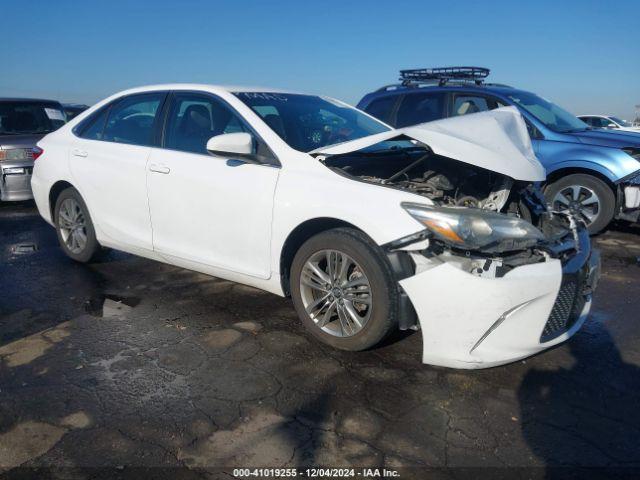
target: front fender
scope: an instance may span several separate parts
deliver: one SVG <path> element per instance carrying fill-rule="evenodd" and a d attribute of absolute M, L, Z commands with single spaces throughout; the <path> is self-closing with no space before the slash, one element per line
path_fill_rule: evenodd
<path fill-rule="evenodd" d="M 401 208 L 401 202 L 413 202 L 431 204 L 428 199 L 420 196 L 386 187 L 374 185 L 340 176 L 318 162 L 318 168 L 313 172 L 303 170 L 283 169 L 279 178 L 275 196 L 271 248 L 272 272 L 279 272 L 280 267 L 279 263 L 284 244 L 290 233 L 307 221 L 321 218 L 336 219 L 353 225 L 364 232 L 379 246 L 402 237 L 421 231 L 425 228 Z"/>
<path fill-rule="evenodd" d="M 580 160 L 569 160 L 567 161 L 563 161 L 552 165 L 551 167 L 547 168 L 547 176 L 549 176 L 555 172 L 567 169 L 573 169 L 590 170 L 596 172 L 610 180 L 613 184 L 620 180 L 620 178 L 613 171 L 598 163 L 590 161 Z"/>
<path fill-rule="evenodd" d="M 563 148 L 555 144 L 542 146 L 539 156 L 547 171 L 547 176 L 559 170 L 569 168 L 576 168 L 594 171 L 607 178 L 613 183 L 617 183 L 622 179 L 640 170 L 640 163 L 621 149 L 577 144 L 564 144 Z"/>

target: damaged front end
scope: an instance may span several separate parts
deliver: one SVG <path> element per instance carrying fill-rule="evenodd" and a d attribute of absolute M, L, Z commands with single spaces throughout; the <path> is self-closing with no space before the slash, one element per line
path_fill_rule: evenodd
<path fill-rule="evenodd" d="M 422 329 L 424 344 L 423 359 L 425 363 L 462 368 L 482 368 L 505 363 L 526 357 L 566 339 L 579 329 L 587 315 L 599 274 L 599 254 L 592 251 L 586 226 L 572 215 L 548 211 L 538 184 L 544 177 L 536 162 L 532 162 L 530 144 L 519 144 L 524 126 L 507 114 L 507 122 L 515 121 L 516 132 L 488 147 L 485 139 L 485 147 L 472 144 L 469 134 L 465 140 L 435 136 L 427 145 L 428 135 L 454 129 L 453 122 L 420 131 L 416 127 L 392 138 L 350 152 L 345 148 L 321 159 L 327 167 L 351 179 L 411 193 L 414 200 L 401 203 L 401 208 L 423 226 L 423 230 L 383 245 L 399 283 L 400 293 L 400 329 Z M 512 156 L 493 168 L 487 168 L 510 147 Z M 478 153 L 469 160 L 462 157 Z M 496 135 L 505 128 L 494 129 Z M 485 116 L 486 121 L 497 117 Z"/>
<path fill-rule="evenodd" d="M 510 362 L 528 356 L 565 340 L 578 330 L 587 317 L 600 271 L 599 253 L 591 249 L 588 232 L 584 224 L 571 217 L 544 211 L 528 220 L 507 214 L 472 212 L 461 221 L 447 209 L 443 215 L 441 207 L 427 208 L 428 214 L 412 205 L 405 205 L 409 213 L 421 219 L 426 228 L 420 232 L 384 245 L 399 282 L 400 290 L 400 329 L 422 329 L 424 343 L 423 362 L 458 368 L 483 368 Z M 520 194 L 530 201 L 531 191 L 526 190 Z"/>

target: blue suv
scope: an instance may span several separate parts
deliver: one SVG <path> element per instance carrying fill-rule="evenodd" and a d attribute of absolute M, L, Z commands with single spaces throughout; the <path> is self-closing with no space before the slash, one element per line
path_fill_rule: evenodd
<path fill-rule="evenodd" d="M 483 82 L 490 70 L 477 67 L 447 67 L 439 68 L 400 71 L 402 83 L 386 86 L 364 96 L 357 107 L 397 128 L 507 106 L 516 106 L 525 119 L 536 155 L 547 170 L 547 181 L 544 187 L 545 198 L 554 210 L 563 211 L 570 210 L 580 215 L 593 235 L 603 229 L 615 218 L 636 222 L 640 215 L 640 134 L 634 133 L 596 130 L 558 106 L 532 93 L 503 85 Z"/>

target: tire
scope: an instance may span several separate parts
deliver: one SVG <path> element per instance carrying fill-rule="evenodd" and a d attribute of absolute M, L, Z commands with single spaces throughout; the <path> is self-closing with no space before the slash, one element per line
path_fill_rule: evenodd
<path fill-rule="evenodd" d="M 56 201 L 54 209 L 54 216 L 57 235 L 61 247 L 67 256 L 78 262 L 87 263 L 96 259 L 101 252 L 101 248 L 96 238 L 95 231 L 86 205 L 78 191 L 73 188 L 67 188 L 61 192 Z M 86 240 L 82 241 L 83 236 Z"/>
<path fill-rule="evenodd" d="M 292 300 L 299 317 L 307 329 L 319 340 L 338 349 L 353 351 L 365 350 L 379 343 L 397 328 L 398 308 L 398 286 L 390 265 L 383 251 L 362 232 L 349 228 L 336 228 L 316 235 L 304 243 L 295 255 L 290 272 Z M 336 272 L 331 288 L 327 288 L 327 277 L 330 281 L 332 271 Z M 316 268 L 324 272 L 324 276 L 318 276 Z M 333 271 L 329 267 L 328 257 L 334 266 Z M 353 314 L 357 315 L 360 325 L 354 321 Z M 331 304 L 335 305 L 331 313 Z M 319 306 L 312 308 L 319 301 Z"/>
<path fill-rule="evenodd" d="M 548 204 L 551 204 L 553 210 L 568 211 L 574 211 L 587 225 L 589 233 L 593 235 L 604 229 L 614 218 L 616 202 L 614 192 L 604 181 L 594 176 L 586 174 L 570 174 L 548 185 L 545 189 L 545 198 Z"/>

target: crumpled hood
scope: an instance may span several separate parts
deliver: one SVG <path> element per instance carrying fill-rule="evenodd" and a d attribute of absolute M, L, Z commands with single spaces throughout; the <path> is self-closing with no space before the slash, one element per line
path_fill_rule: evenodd
<path fill-rule="evenodd" d="M 410 137 L 428 146 L 436 154 L 499 173 L 517 180 L 533 182 L 546 180 L 546 171 L 534 154 L 524 120 L 515 107 L 504 107 L 495 110 L 446 119 L 388 131 L 316 150 L 310 154 L 334 155 L 348 153 L 362 149 L 374 144 L 400 136 Z"/>
<path fill-rule="evenodd" d="M 617 148 L 626 147 L 640 147 L 640 132 L 600 130 L 586 130 L 579 132 L 572 132 L 569 135 L 575 138 L 579 141 L 584 144 Z"/>

